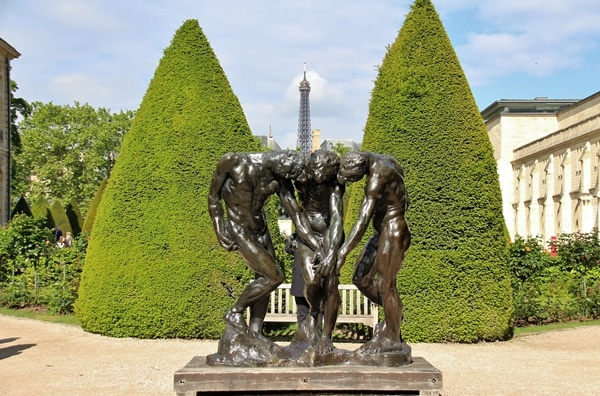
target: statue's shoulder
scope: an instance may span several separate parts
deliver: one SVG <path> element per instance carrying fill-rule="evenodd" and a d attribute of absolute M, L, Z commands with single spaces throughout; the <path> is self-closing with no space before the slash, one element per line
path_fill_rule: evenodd
<path fill-rule="evenodd" d="M 222 163 L 229 163 L 233 165 L 249 161 L 248 153 L 238 152 L 229 152 L 227 153 L 222 155 L 220 158 L 219 162 Z"/>

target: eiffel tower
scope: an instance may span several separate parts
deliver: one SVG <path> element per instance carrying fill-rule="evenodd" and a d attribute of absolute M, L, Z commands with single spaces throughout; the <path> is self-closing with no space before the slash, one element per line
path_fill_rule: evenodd
<path fill-rule="evenodd" d="M 299 86 L 300 96 L 300 102 L 297 139 L 297 148 L 300 148 L 303 153 L 308 154 L 310 153 L 312 146 L 312 136 L 310 112 L 309 94 L 311 89 L 310 84 L 306 78 L 306 62 L 304 65 L 304 77 Z"/>

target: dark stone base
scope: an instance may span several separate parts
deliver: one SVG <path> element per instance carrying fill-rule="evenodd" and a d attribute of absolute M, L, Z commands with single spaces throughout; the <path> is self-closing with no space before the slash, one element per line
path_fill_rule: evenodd
<path fill-rule="evenodd" d="M 412 363 L 396 367 L 380 367 L 364 365 L 330 365 L 318 367 L 253 367 L 207 366 L 205 356 L 196 356 L 183 368 L 174 373 L 174 390 L 178 396 L 215 395 L 332 395 L 407 395 L 438 396 L 442 388 L 442 373 L 421 357 L 412 358 Z"/>

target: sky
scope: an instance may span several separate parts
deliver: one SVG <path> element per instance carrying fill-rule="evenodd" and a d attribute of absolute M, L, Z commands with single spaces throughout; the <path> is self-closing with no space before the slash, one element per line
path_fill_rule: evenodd
<path fill-rule="evenodd" d="M 310 97 L 311 127 L 320 130 L 322 139 L 362 139 L 377 68 L 382 63 L 387 47 L 395 41 L 414 0 L 299 0 L 293 1 L 261 0 L 0 0 L 0 37 L 22 54 L 12 61 L 11 79 L 18 83 L 17 96 L 28 100 L 72 106 L 76 101 L 116 112 L 138 108 L 163 54 L 178 28 L 188 19 L 197 19 L 242 106 L 252 132 L 257 135 L 269 135 L 269 130 L 282 148 L 296 148 L 300 94 L 298 88 L 305 68 L 311 87 Z M 501 99 L 533 99 L 537 97 L 556 99 L 584 99 L 600 90 L 600 0 L 432 0 L 454 47 L 480 110 Z"/>

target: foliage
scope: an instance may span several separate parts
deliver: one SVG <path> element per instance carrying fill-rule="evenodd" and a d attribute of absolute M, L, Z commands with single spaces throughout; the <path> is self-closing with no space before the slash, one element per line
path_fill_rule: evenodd
<path fill-rule="evenodd" d="M 34 304 L 34 296 L 24 279 L 19 279 L 7 284 L 0 295 L 0 302 L 7 308 L 23 308 Z"/>
<path fill-rule="evenodd" d="M 574 271 L 580 274 L 585 275 L 594 268 L 600 268 L 600 241 L 598 232 L 592 232 L 590 233 L 576 233 L 570 234 L 564 233 L 560 235 L 556 241 L 550 241 L 554 244 L 564 266 L 568 271 Z"/>
<path fill-rule="evenodd" d="M 524 238 L 517 236 L 511 246 L 511 264 L 515 275 L 514 284 L 514 323 L 518 326 L 574 320 L 583 320 L 600 317 L 600 267 L 593 265 L 600 257 L 594 253 L 597 242 L 593 235 L 569 234 L 562 234 L 557 241 L 548 242 L 564 248 L 557 249 L 558 257 L 552 257 L 544 251 L 539 237 Z"/>
<path fill-rule="evenodd" d="M 0 304 L 9 308 L 21 308 L 39 304 L 44 305 L 53 313 L 65 313 L 72 312 L 72 306 L 76 297 L 83 260 L 85 256 L 86 242 L 76 241 L 73 248 L 58 249 L 55 244 L 50 242 L 52 238 L 52 231 L 45 227 L 45 219 L 35 219 L 25 215 L 16 215 L 8 226 L 0 231 Z"/>
<path fill-rule="evenodd" d="M 50 230 L 46 228 L 44 219 L 35 219 L 23 214 L 18 214 L 13 218 L 8 227 L 2 230 L 1 235 L 0 257 L 2 260 L 2 267 L 0 267 L 0 280 L 4 280 L 10 271 L 10 267 L 11 261 L 18 260 L 29 261 L 34 262 L 47 254 L 48 246 L 48 241 L 52 241 L 52 234 Z"/>
<path fill-rule="evenodd" d="M 65 236 L 67 232 L 73 233 L 71 227 L 69 219 L 63 206 L 60 201 L 56 200 L 52 204 L 50 208 L 55 225 L 59 227 L 62 232 L 62 235 Z"/>
<path fill-rule="evenodd" d="M 10 82 L 10 141 L 12 154 L 11 163 L 11 196 L 18 196 L 22 195 L 14 189 L 15 183 L 20 173 L 19 168 L 15 160 L 15 155 L 21 154 L 21 139 L 19 131 L 18 122 L 19 117 L 25 118 L 31 115 L 32 107 L 25 99 L 16 97 L 15 94 L 18 89 L 18 84 L 12 80 Z"/>
<path fill-rule="evenodd" d="M 558 271 L 556 266 L 545 269 L 545 274 L 540 276 L 536 281 L 530 280 L 516 285 L 514 293 L 514 297 L 515 309 L 514 314 L 516 325 L 547 323 L 572 319 L 576 317 L 580 312 L 577 299 L 569 291 L 577 287 L 578 281 L 570 274 Z"/>
<path fill-rule="evenodd" d="M 72 200 L 66 205 L 65 209 L 65 213 L 67 217 L 73 236 L 77 236 L 81 233 L 83 224 L 83 220 L 81 212 L 77 203 L 74 199 L 70 199 Z"/>
<path fill-rule="evenodd" d="M 517 235 L 510 246 L 510 265 L 512 273 L 518 280 L 522 282 L 532 277 L 537 275 L 542 271 L 551 266 L 556 264 L 556 260 L 551 257 L 549 253 L 544 247 L 544 243 L 540 237 L 536 237 L 524 238 Z"/>
<path fill-rule="evenodd" d="M 279 211 L 282 207 L 279 200 L 276 196 L 272 196 L 265 206 L 265 211 L 267 218 L 267 222 L 275 252 L 275 257 L 278 264 L 282 270 L 286 279 L 291 283 L 291 275 L 293 264 L 293 256 L 289 254 L 285 251 L 286 240 L 281 234 L 278 222 L 279 216 Z"/>
<path fill-rule="evenodd" d="M 415 0 L 395 42 L 390 46 L 379 70 L 371 98 L 362 149 L 392 155 L 405 167 L 405 181 L 412 201 L 406 216 L 414 236 L 398 281 L 399 290 L 405 303 L 403 335 L 408 341 L 470 341 L 504 339 L 510 332 L 512 302 L 511 279 L 508 264 L 508 239 L 502 215 L 500 187 L 491 143 L 463 71 L 431 0 Z M 357 207 L 362 191 L 354 189 L 349 205 L 346 229 L 356 221 Z"/>
<path fill-rule="evenodd" d="M 28 216 L 33 217 L 33 214 L 24 196 L 21 196 L 18 200 L 16 204 L 11 213 L 11 219 L 17 214 L 24 214 Z"/>
<path fill-rule="evenodd" d="M 222 316 L 233 304 L 252 275 L 237 253 L 224 251 L 217 242 L 208 211 L 206 199 L 215 164 L 220 156 L 229 151 L 260 151 L 260 145 L 252 135 L 242 109 L 208 41 L 196 20 L 187 20 L 177 31 L 169 47 L 165 50 L 131 127 L 124 139 L 120 153 L 101 200 L 94 223 L 75 310 L 78 319 L 85 330 L 118 337 L 162 338 L 169 337 L 194 338 L 215 338 L 220 336 L 224 328 Z"/>
<path fill-rule="evenodd" d="M 341 157 L 346 153 L 352 150 L 351 149 L 351 148 L 341 143 L 337 143 L 333 146 L 332 151 L 336 153 Z"/>
<path fill-rule="evenodd" d="M 108 183 L 108 179 L 104 179 L 101 183 L 97 190 L 89 207 L 83 224 L 82 231 L 88 234 L 92 234 L 91 233 L 96 216 L 98 207 L 101 201 L 105 188 Z"/>
<path fill-rule="evenodd" d="M 89 105 L 81 105 L 77 102 L 72 106 L 67 105 L 63 106 L 50 103 L 33 102 L 31 115 L 19 122 L 22 150 L 14 155 L 19 174 L 14 183 L 16 195 L 24 195 L 34 199 L 41 197 L 55 199 L 65 203 L 74 198 L 83 208 L 87 208 L 100 182 L 110 174 L 124 134 L 130 128 L 133 112 L 112 113 L 104 108 L 95 109 Z"/>

